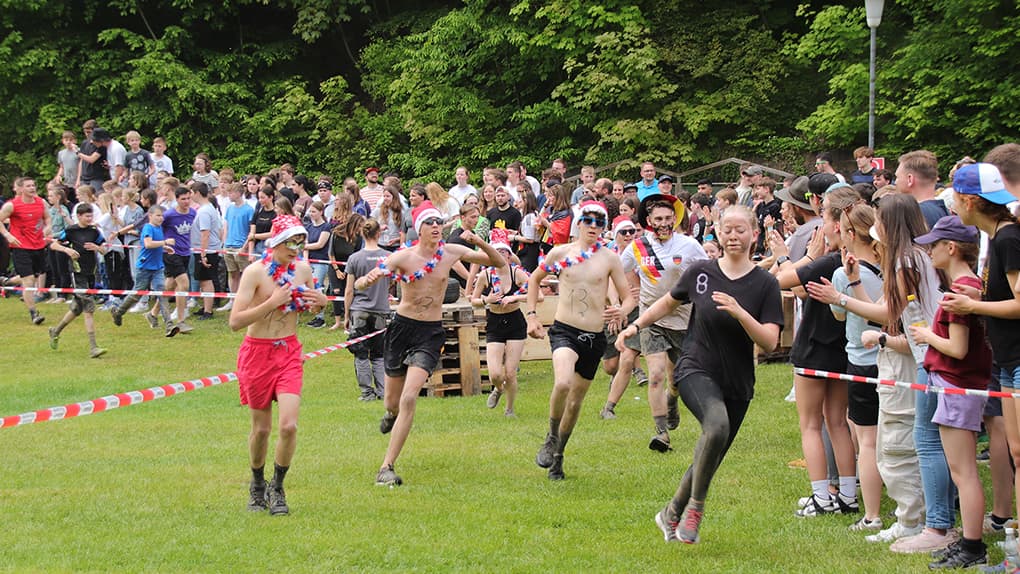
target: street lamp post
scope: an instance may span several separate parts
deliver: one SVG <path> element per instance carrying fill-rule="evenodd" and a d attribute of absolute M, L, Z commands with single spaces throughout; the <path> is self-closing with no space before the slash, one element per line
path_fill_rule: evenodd
<path fill-rule="evenodd" d="M 875 102 L 876 80 L 876 47 L 877 29 L 880 25 L 884 6 L 884 0 L 865 0 L 866 14 L 867 23 L 870 29 L 870 51 L 869 74 L 870 78 L 869 91 L 868 141 L 868 147 L 874 149 L 875 145 L 874 137 L 875 127 Z"/>

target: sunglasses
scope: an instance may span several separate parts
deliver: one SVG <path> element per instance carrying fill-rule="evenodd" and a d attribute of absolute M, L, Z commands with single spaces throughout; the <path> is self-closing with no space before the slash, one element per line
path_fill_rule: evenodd
<path fill-rule="evenodd" d="M 443 224 L 443 219 L 436 217 L 426 218 L 422 223 L 425 225 L 434 226 Z"/>
<path fill-rule="evenodd" d="M 636 234 L 636 229 L 626 229 L 618 231 L 618 234 L 622 234 L 623 235 L 628 236 Z"/>
<path fill-rule="evenodd" d="M 608 221 L 604 218 L 598 218 L 590 216 L 583 216 L 579 218 L 579 222 L 589 226 L 604 228 Z"/>
<path fill-rule="evenodd" d="M 290 240 L 283 243 L 286 248 L 291 249 L 296 251 L 300 251 L 304 249 L 305 245 L 305 241 L 303 240 L 297 241 L 299 240 Z"/>

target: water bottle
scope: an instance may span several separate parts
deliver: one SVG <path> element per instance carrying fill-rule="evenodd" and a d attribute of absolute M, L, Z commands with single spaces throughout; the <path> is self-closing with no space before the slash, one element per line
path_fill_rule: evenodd
<path fill-rule="evenodd" d="M 1004 541 L 1003 541 L 1005 560 L 1007 568 L 1007 572 L 1020 566 L 1020 554 L 1018 554 L 1016 531 L 1014 528 L 1005 528 L 1006 536 Z"/>
<path fill-rule="evenodd" d="M 915 295 L 907 295 L 907 305 L 904 312 L 906 326 L 905 331 L 915 362 L 918 364 L 922 363 L 928 347 L 928 344 L 920 344 L 915 341 L 908 326 L 929 327 L 929 324 L 925 316 L 920 304 Z"/>

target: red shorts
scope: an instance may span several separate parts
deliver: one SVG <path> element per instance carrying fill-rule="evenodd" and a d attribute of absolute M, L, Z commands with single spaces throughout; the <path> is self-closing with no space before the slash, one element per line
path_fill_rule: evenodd
<path fill-rule="evenodd" d="M 280 339 L 255 338 L 246 336 L 238 352 L 237 375 L 241 403 L 257 410 L 268 409 L 279 394 L 301 394 L 303 371 L 302 345 L 294 334 Z"/>

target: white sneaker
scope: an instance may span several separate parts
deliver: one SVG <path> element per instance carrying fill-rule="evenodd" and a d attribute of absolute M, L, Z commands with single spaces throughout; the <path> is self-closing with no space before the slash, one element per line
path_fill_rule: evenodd
<path fill-rule="evenodd" d="M 886 529 L 882 530 L 876 534 L 870 535 L 865 537 L 866 542 L 879 543 L 889 543 L 902 538 L 919 534 L 924 527 L 920 523 L 912 527 L 905 527 L 898 521 Z"/>
<path fill-rule="evenodd" d="M 232 300 L 228 300 L 228 302 L 220 307 L 216 309 L 216 311 L 223 312 L 230 311 L 232 308 Z"/>
<path fill-rule="evenodd" d="M 130 313 L 140 313 L 144 312 L 148 310 L 148 305 L 144 302 L 140 301 L 133 306 L 127 311 Z"/>
<path fill-rule="evenodd" d="M 787 402 L 796 402 L 796 398 L 795 387 L 791 387 L 790 391 L 789 392 L 784 399 Z"/>

